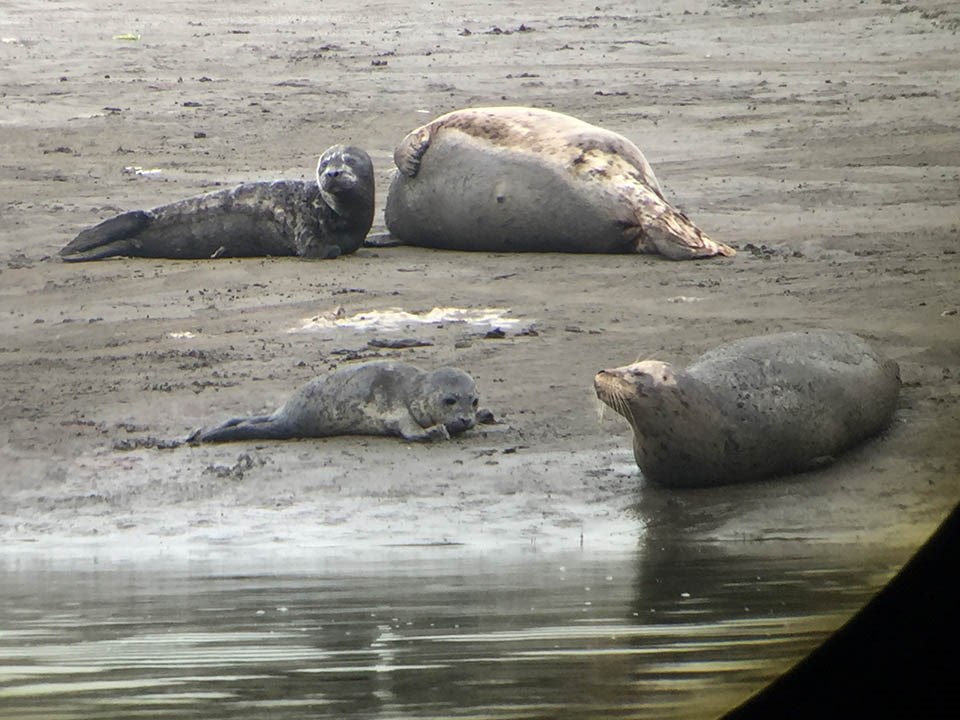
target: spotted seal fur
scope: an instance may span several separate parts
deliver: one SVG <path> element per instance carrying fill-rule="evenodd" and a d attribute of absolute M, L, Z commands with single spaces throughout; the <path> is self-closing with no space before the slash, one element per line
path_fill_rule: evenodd
<path fill-rule="evenodd" d="M 385 218 L 390 234 L 405 244 L 447 249 L 504 252 L 655 253 L 675 260 L 734 255 L 735 249 L 709 238 L 687 216 L 668 203 L 653 171 L 640 149 L 626 137 L 561 113 L 526 107 L 469 108 L 448 113 L 409 133 L 395 149 L 394 159 L 398 169 L 388 190 Z"/>
<path fill-rule="evenodd" d="M 282 439 L 347 435 L 392 435 L 414 441 L 448 439 L 473 427 L 477 419 L 478 396 L 474 380 L 463 370 L 446 366 L 430 373 L 402 362 L 380 361 L 348 366 L 311 381 L 298 390 L 276 411 L 270 415 L 232 419 L 214 428 L 197 431 L 188 438 L 188 442 L 218 442 L 257 439 Z"/>
<path fill-rule="evenodd" d="M 361 245 L 371 226 L 374 212 L 374 179 L 372 162 L 366 152 L 356 147 L 337 145 L 326 150 L 319 159 L 315 182 L 288 180 L 246 183 L 235 187 L 192 197 L 145 211 L 135 210 L 115 216 L 81 232 L 59 252 L 62 259 L 69 262 L 99 260 L 116 256 L 186 259 L 256 256 L 297 256 L 305 258 L 333 258 L 353 252 Z"/>
<path fill-rule="evenodd" d="M 824 330 L 810 330 L 745 338 L 710 350 L 685 369 L 652 359 L 598 372 L 594 382 L 599 399 L 627 419 L 634 431 L 634 457 L 645 478 L 659 485 L 671 487 L 710 486 L 800 472 L 827 464 L 843 451 L 885 428 L 895 410 L 900 387 L 899 366 L 854 334 Z"/>

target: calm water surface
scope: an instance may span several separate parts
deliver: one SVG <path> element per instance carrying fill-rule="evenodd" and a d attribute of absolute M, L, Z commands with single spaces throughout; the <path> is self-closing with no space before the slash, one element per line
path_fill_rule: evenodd
<path fill-rule="evenodd" d="M 755 690 L 804 654 L 864 602 L 897 568 L 846 548 L 798 549 L 766 543 L 759 549 L 751 545 L 650 548 L 620 553 L 479 553 L 461 548 L 394 548 L 344 555 L 289 558 L 282 550 L 248 557 L 127 563 L 91 559 L 55 562 L 35 557 L 0 556 L 0 718 L 22 718 L 533 718 L 710 717 Z"/>

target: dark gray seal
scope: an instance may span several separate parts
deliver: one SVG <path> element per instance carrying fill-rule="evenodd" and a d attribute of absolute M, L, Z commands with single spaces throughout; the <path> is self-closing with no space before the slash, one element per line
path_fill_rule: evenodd
<path fill-rule="evenodd" d="M 736 254 L 732 248 L 712 240 L 666 200 L 655 175 L 640 149 L 625 137 L 558 112 L 522 107 L 494 107 L 457 110 L 439 117 L 407 135 L 395 149 L 394 158 L 398 169 L 388 191 L 385 218 L 390 233 L 402 243 L 437 248 L 499 252 L 653 253 L 677 260 Z"/>
<path fill-rule="evenodd" d="M 406 363 L 383 361 L 349 366 L 312 380 L 295 393 L 272 415 L 232 419 L 212 429 L 197 431 L 188 438 L 189 442 L 217 442 L 256 439 L 281 439 L 343 435 L 396 435 L 408 440 L 448 439 L 475 426 L 478 408 L 478 396 L 474 381 L 465 371 L 448 367 L 426 372 Z"/>
<path fill-rule="evenodd" d="M 60 251 L 63 260 L 71 262 L 97 260 L 117 256 L 188 259 L 261 256 L 297 256 L 305 258 L 333 258 L 353 252 L 361 245 L 371 226 L 374 212 L 374 179 L 372 163 L 367 153 L 360 148 L 337 145 L 326 150 L 319 159 L 315 182 L 287 180 L 246 183 L 233 188 L 192 197 L 146 211 L 137 210 L 121 214 L 83 231 Z"/>
<path fill-rule="evenodd" d="M 710 350 L 684 370 L 652 359 L 597 373 L 594 384 L 599 399 L 629 420 L 634 432 L 634 456 L 644 476 L 656 484 L 671 487 L 709 486 L 764 478 L 803 471 L 827 464 L 840 452 L 879 432 L 888 424 L 895 409 L 900 386 L 898 363 L 885 358 L 859 337 L 845 332 L 811 330 L 745 338 Z"/>

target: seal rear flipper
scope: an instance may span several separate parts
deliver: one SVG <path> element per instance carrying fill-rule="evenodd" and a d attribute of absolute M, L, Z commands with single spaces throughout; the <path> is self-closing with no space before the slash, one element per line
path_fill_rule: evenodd
<path fill-rule="evenodd" d="M 124 213 L 108 219 L 91 228 L 82 231 L 59 252 L 64 261 L 73 262 L 96 260 L 114 256 L 130 254 L 137 246 L 135 238 L 151 222 L 151 216 L 146 212 L 138 210 Z"/>
<path fill-rule="evenodd" d="M 736 250 L 722 243 L 714 241 L 706 235 L 685 215 L 665 202 L 659 203 L 641 203 L 637 213 L 641 231 L 637 248 L 638 252 L 656 252 L 670 259 L 677 260 L 704 258 L 720 255 L 729 257 L 736 254 Z"/>
<path fill-rule="evenodd" d="M 402 246 L 406 244 L 399 238 L 393 235 L 389 232 L 369 234 L 362 243 L 363 247 L 371 248 L 385 248 Z"/>
<path fill-rule="evenodd" d="M 192 435 L 191 439 L 196 442 L 224 442 L 255 439 L 289 439 L 294 436 L 288 422 L 269 415 L 246 418 L 234 418 L 214 428 Z"/>

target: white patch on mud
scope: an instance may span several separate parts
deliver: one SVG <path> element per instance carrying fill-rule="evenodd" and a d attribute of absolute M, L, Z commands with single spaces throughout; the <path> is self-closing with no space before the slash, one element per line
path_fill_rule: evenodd
<path fill-rule="evenodd" d="M 337 311 L 316 316 L 303 320 L 299 326 L 289 329 L 288 332 L 309 332 L 339 328 L 362 331 L 395 331 L 417 325 L 459 323 L 490 330 L 497 328 L 505 331 L 519 329 L 524 320 L 505 316 L 511 311 L 506 308 L 488 308 L 472 309 L 448 307 L 435 307 L 429 311 L 422 313 L 412 313 L 399 308 L 365 311 L 349 316 L 343 316 Z"/>
<path fill-rule="evenodd" d="M 163 173 L 163 170 L 158 168 L 150 168 L 146 169 L 140 166 L 125 166 L 122 170 L 123 174 L 149 177 L 154 176 L 158 176 Z"/>

